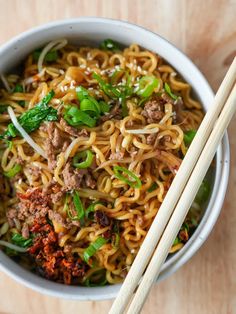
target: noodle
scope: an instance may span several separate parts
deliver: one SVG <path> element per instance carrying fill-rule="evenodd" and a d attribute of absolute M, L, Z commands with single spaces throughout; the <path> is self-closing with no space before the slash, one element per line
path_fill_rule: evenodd
<path fill-rule="evenodd" d="M 191 87 L 161 57 L 134 44 L 122 50 L 108 39 L 105 48 L 78 47 L 70 46 L 65 39 L 58 39 L 51 42 L 43 48 L 29 55 L 24 64 L 23 72 L 18 75 L 1 76 L 4 86 L 0 91 L 0 103 L 7 104 L 8 109 L 1 114 L 1 134 L 0 148 L 1 160 L 0 245 L 9 256 L 24 257 L 38 274 L 50 280 L 67 284 L 96 285 L 113 284 L 123 281 L 163 200 L 191 142 L 191 138 L 201 122 L 203 115 L 201 104 L 191 96 Z M 200 221 L 202 210 L 201 201 L 196 200 L 171 250 L 171 254 L 182 248 Z"/>

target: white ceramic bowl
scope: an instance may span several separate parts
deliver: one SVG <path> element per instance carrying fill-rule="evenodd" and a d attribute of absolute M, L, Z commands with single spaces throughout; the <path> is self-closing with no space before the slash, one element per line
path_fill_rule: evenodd
<path fill-rule="evenodd" d="M 107 38 L 111 38 L 125 45 L 136 43 L 145 48 L 159 54 L 167 60 L 183 77 L 192 87 L 206 110 L 208 109 L 213 99 L 213 93 L 208 83 L 196 66 L 180 51 L 167 41 L 154 33 L 138 26 L 124 22 L 116 20 L 97 18 L 79 18 L 54 22 L 25 32 L 11 40 L 0 48 L 0 73 L 4 73 L 14 68 L 25 57 L 36 48 L 44 45 L 53 39 L 65 37 L 74 43 L 80 44 L 96 44 Z M 221 209 L 227 187 L 229 170 L 229 147 L 227 135 L 225 135 L 218 149 L 216 156 L 216 170 L 213 191 L 204 215 L 200 224 L 188 243 L 177 253 L 170 257 L 163 266 L 159 280 L 163 279 L 175 271 L 185 263 L 200 247 L 206 239 L 213 227 L 216 221 Z M 14 279 L 35 290 L 50 295 L 64 298 L 80 300 L 101 300 L 115 297 L 119 289 L 120 285 L 90 288 L 84 287 L 68 286 L 48 281 L 22 268 L 8 257 L 2 252 L 0 252 L 0 266 L 1 270 L 8 274 Z"/>

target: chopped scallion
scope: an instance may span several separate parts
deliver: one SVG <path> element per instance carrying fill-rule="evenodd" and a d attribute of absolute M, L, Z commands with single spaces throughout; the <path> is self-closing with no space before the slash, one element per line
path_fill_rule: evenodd
<path fill-rule="evenodd" d="M 124 182 L 132 187 L 137 188 L 141 188 L 142 184 L 140 179 L 133 173 L 127 169 L 123 167 L 118 166 L 114 166 L 113 168 L 115 177 L 120 180 Z M 122 173 L 126 174 L 129 177 L 124 176 Z M 132 180 L 128 179 L 130 178 L 134 179 Z"/>
<path fill-rule="evenodd" d="M 73 166 L 80 169 L 85 169 L 89 167 L 92 163 L 93 161 L 94 155 L 90 150 L 87 150 L 80 152 L 76 154 L 73 158 Z M 82 159 L 83 161 L 80 162 L 78 161 Z"/>
<path fill-rule="evenodd" d="M 166 92 L 172 99 L 177 100 L 178 98 L 179 97 L 175 95 L 171 90 L 170 86 L 166 83 L 164 84 L 164 88 Z"/>
<path fill-rule="evenodd" d="M 11 178 L 13 177 L 22 170 L 22 168 L 20 164 L 15 164 L 9 171 L 5 172 L 4 171 L 4 176 L 9 177 L 7 178 Z"/>
<path fill-rule="evenodd" d="M 83 254 L 83 257 L 85 262 L 89 263 L 89 259 L 105 244 L 107 243 L 107 241 L 106 239 L 102 237 L 98 237 L 97 239 L 86 248 Z"/>
<path fill-rule="evenodd" d="M 138 95 L 143 98 L 147 98 L 147 97 L 151 96 L 155 89 L 156 88 L 158 87 L 159 82 L 157 78 L 155 76 L 151 75 L 149 76 L 144 76 L 139 80 L 138 84 L 137 95 Z"/>

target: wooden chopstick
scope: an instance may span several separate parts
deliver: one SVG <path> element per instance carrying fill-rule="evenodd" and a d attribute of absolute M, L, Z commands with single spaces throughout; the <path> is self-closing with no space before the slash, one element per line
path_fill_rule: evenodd
<path fill-rule="evenodd" d="M 184 189 L 190 175 L 198 159 L 220 113 L 233 86 L 236 75 L 236 58 L 235 58 L 222 83 L 216 95 L 213 103 L 204 118 L 193 141 L 191 146 L 190 146 L 177 174 L 173 181 L 157 214 L 149 230 L 126 278 L 109 312 L 111 314 L 123 314 L 126 307 L 131 298 L 132 294 L 137 286 L 142 275 L 158 242 L 159 241 L 166 226 L 172 214 L 178 200 Z"/>
<path fill-rule="evenodd" d="M 193 171 L 172 215 L 172 216 L 165 230 L 143 277 L 141 282 L 129 307 L 127 314 L 134 314 L 139 313 L 143 305 L 151 287 L 159 275 L 161 267 L 164 262 L 175 239 L 180 229 L 189 210 L 189 207 L 192 203 L 204 178 L 213 158 L 226 129 L 236 110 L 236 85 L 235 85 L 229 97 L 224 108 L 221 113 L 205 146 Z"/>

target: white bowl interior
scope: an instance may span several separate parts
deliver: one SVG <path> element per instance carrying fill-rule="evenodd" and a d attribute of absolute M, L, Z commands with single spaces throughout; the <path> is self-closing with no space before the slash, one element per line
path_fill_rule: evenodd
<path fill-rule="evenodd" d="M 191 61 L 181 52 L 168 42 L 159 36 L 138 26 L 124 22 L 109 19 L 91 18 L 78 18 L 80 19 L 65 20 L 51 23 L 34 29 L 24 33 L 10 41 L 0 48 L 0 73 L 8 72 L 16 66 L 33 50 L 44 45 L 50 41 L 59 38 L 67 38 L 71 42 L 78 45 L 88 44 L 95 45 L 107 38 L 111 38 L 121 43 L 126 46 L 132 43 L 136 43 L 149 50 L 154 51 L 167 60 L 182 76 L 193 88 L 197 96 L 202 103 L 206 111 L 212 102 L 213 98 L 212 91 L 204 77 Z M 176 254 L 170 257 L 163 266 L 159 280 L 160 280 L 177 270 L 181 266 L 195 253 L 205 240 L 213 227 L 221 209 L 228 181 L 229 163 L 229 149 L 227 136 L 225 136 L 217 152 L 215 178 L 213 191 L 201 223 L 187 244 Z M 113 298 L 117 293 L 120 285 L 90 288 L 84 287 L 67 286 L 46 280 L 24 269 L 13 261 L 2 252 L 0 252 L 0 265 L 2 269 L 12 277 L 29 287 L 40 292 L 59 297 L 81 300 L 99 300 Z"/>

